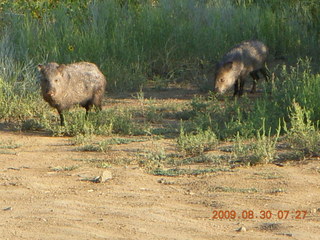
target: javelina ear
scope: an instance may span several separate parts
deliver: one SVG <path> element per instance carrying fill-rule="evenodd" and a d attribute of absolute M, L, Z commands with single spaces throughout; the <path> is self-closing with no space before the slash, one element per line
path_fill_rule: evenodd
<path fill-rule="evenodd" d="M 224 64 L 223 67 L 223 68 L 227 70 L 231 70 L 233 65 L 233 62 L 228 62 Z"/>
<path fill-rule="evenodd" d="M 42 72 L 45 68 L 45 66 L 41 64 L 37 64 L 39 65 L 37 67 L 40 72 Z"/>
<path fill-rule="evenodd" d="M 65 66 L 66 65 L 62 64 L 58 66 L 57 69 L 60 73 L 62 73 L 65 67 Z"/>

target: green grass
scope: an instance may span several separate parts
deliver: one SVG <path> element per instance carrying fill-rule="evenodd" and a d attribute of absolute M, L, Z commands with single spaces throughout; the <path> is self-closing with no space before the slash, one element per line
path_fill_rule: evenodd
<path fill-rule="evenodd" d="M 286 130 L 287 133 L 286 138 L 292 149 L 298 153 L 295 154 L 305 157 L 316 157 L 320 156 L 320 133 L 318 129 L 318 121 L 316 126 L 311 120 L 311 112 L 306 109 L 301 107 L 297 102 L 294 102 L 291 109 L 291 128 Z"/>
<path fill-rule="evenodd" d="M 216 136 L 210 129 L 203 131 L 204 130 L 200 130 L 197 132 L 188 134 L 184 133 L 183 126 L 181 126 L 180 135 L 177 139 L 177 149 L 187 155 L 191 155 L 193 156 L 200 155 L 204 152 L 209 150 L 213 150 L 217 145 L 218 144 L 218 140 Z"/>
<path fill-rule="evenodd" d="M 94 62 L 99 65 L 107 76 L 109 81 L 108 88 L 113 91 L 132 89 L 137 89 L 146 83 L 148 79 L 154 81 L 156 86 L 166 87 L 167 83 L 180 79 L 185 80 L 196 81 L 202 77 L 199 70 L 199 63 L 208 63 L 218 60 L 229 48 L 242 40 L 256 38 L 265 41 L 269 47 L 273 56 L 295 57 L 310 55 L 316 59 L 319 55 L 317 36 L 318 17 L 313 13 L 319 12 L 319 7 L 306 4 L 289 3 L 284 7 L 275 8 L 273 4 L 264 2 L 246 5 L 232 0 L 227 1 L 167 0 L 160 0 L 156 6 L 152 6 L 151 1 L 142 1 L 138 6 L 130 4 L 126 7 L 121 7 L 118 0 L 102 1 L 81 0 L 77 1 L 56 1 L 53 5 L 45 0 L 27 4 L 22 1 L 10 4 L 10 1 L 6 1 L 2 10 L 4 17 L 2 29 L 3 36 L 7 39 L 5 44 L 8 49 L 15 49 L 13 58 L 19 62 L 25 63 L 32 60 L 35 65 L 47 61 L 54 61 L 66 63 L 82 60 Z M 212 68 L 214 64 L 210 64 L 206 67 Z M 4 26 L 15 26 L 9 28 Z"/>
<path fill-rule="evenodd" d="M 71 165 L 73 166 L 67 166 L 63 167 L 59 166 L 55 167 L 50 167 L 51 170 L 56 172 L 67 171 L 72 171 L 80 167 L 76 165 Z"/>
<path fill-rule="evenodd" d="M 259 192 L 259 190 L 255 188 L 237 188 L 229 187 L 220 186 L 212 188 L 211 187 L 210 191 L 215 192 L 223 192 L 240 193 L 255 193 Z"/>
<path fill-rule="evenodd" d="M 231 171 L 227 169 L 215 168 L 196 169 L 183 169 L 179 168 L 165 169 L 158 168 L 151 171 L 149 172 L 155 175 L 164 176 L 171 176 L 190 175 L 199 175 L 208 173 L 212 173 L 224 171 Z"/>
<path fill-rule="evenodd" d="M 16 155 L 18 153 L 15 150 L 21 147 L 23 145 L 13 142 L 15 141 L 10 141 L 12 140 L 6 141 L 0 140 L 0 154 L 12 155 Z"/>
<path fill-rule="evenodd" d="M 297 156 L 318 156 L 319 138 L 318 122 L 320 118 L 319 101 L 320 97 L 319 48 L 320 5 L 317 0 L 304 1 L 208 0 L 204 1 L 194 0 L 119 0 L 99 1 L 87 0 L 63 1 L 53 0 L 15 1 L 5 0 L 0 2 L 0 122 L 12 122 L 16 128 L 25 131 L 45 131 L 57 136 L 76 136 L 73 143 L 97 151 L 106 151 L 113 144 L 123 144 L 130 140 L 116 139 L 98 143 L 87 141 L 87 137 L 95 135 L 112 136 L 158 135 L 175 139 L 182 157 L 175 158 L 159 152 L 150 155 L 144 164 L 152 169 L 173 162 L 181 164 L 211 162 L 203 153 L 214 148 L 219 141 L 229 140 L 238 145 L 238 159 L 249 153 L 249 164 L 272 162 L 276 157 L 275 150 L 279 135 L 286 135 L 291 147 L 298 150 Z M 180 86 L 190 83 L 205 91 L 213 89 L 212 81 L 215 63 L 234 45 L 246 39 L 260 39 L 270 47 L 270 62 L 280 58 L 286 62 L 270 69 L 273 75 L 272 82 L 262 83 L 263 93 L 255 99 L 245 96 L 239 99 L 232 99 L 228 96 L 218 97 L 211 93 L 206 97 L 196 96 L 185 105 L 158 107 L 153 99 L 146 101 L 143 90 L 151 85 L 158 92 L 173 84 Z M 65 113 L 66 127 L 59 127 L 59 115 L 41 97 L 36 64 L 50 61 L 69 63 L 79 61 L 88 61 L 96 63 L 107 77 L 109 92 L 138 91 L 137 98 L 142 105 L 138 109 L 109 107 L 100 112 L 91 112 L 86 120 L 84 109 L 77 108 Z M 241 141 L 255 143 L 242 146 Z M 184 130 L 179 132 L 180 119 Z M 168 119 L 175 121 L 171 126 Z"/>
<path fill-rule="evenodd" d="M 21 144 L 18 144 L 12 141 L 0 141 L 0 149 L 16 149 L 22 146 Z"/>

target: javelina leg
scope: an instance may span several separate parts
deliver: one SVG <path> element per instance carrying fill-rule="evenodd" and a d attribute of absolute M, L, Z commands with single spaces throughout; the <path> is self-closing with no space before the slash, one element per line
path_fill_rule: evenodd
<path fill-rule="evenodd" d="M 243 81 L 245 80 L 241 78 L 237 80 L 236 81 L 234 87 L 234 96 L 233 94 L 234 98 L 237 94 L 240 98 L 241 95 L 243 95 L 243 90 L 245 81 Z"/>
<path fill-rule="evenodd" d="M 254 71 L 250 73 L 250 74 L 253 79 L 253 83 L 251 91 L 251 93 L 255 93 L 256 91 L 256 87 L 258 79 L 259 81 L 259 76 L 257 71 Z"/>
<path fill-rule="evenodd" d="M 239 90 L 239 80 L 236 80 L 235 84 L 234 85 L 234 92 L 233 97 L 234 97 L 238 94 Z"/>
<path fill-rule="evenodd" d="M 92 101 L 90 101 L 84 106 L 86 110 L 86 114 L 85 117 L 87 121 L 88 118 L 88 113 L 92 107 L 94 105 L 90 102 Z"/>
<path fill-rule="evenodd" d="M 244 89 L 245 79 L 244 78 L 240 78 L 240 87 L 239 94 L 238 92 L 239 97 L 243 95 Z"/>
<path fill-rule="evenodd" d="M 65 123 L 63 114 L 61 110 L 58 110 L 58 112 L 60 116 L 60 124 L 61 126 L 65 126 Z"/>
<path fill-rule="evenodd" d="M 100 92 L 96 94 L 93 98 L 93 105 L 95 105 L 97 109 L 97 110 L 101 111 L 102 109 L 102 102 L 103 94 L 101 94 Z"/>
<path fill-rule="evenodd" d="M 268 81 L 270 77 L 268 72 L 266 68 L 261 68 L 260 71 L 263 75 L 266 80 L 267 81 Z"/>

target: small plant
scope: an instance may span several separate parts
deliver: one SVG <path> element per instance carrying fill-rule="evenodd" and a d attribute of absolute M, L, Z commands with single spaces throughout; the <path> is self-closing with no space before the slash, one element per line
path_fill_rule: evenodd
<path fill-rule="evenodd" d="M 316 129 L 316 128 L 310 119 L 310 112 L 306 109 L 301 107 L 298 103 L 294 101 L 292 105 L 291 112 L 291 118 L 290 116 L 291 123 L 291 127 L 289 130 L 285 125 L 285 130 L 287 133 L 286 139 L 287 139 L 291 147 L 305 156 L 309 157 L 320 156 L 320 133 Z"/>
<path fill-rule="evenodd" d="M 21 144 L 14 143 L 14 141 L 13 140 L 5 141 L 1 141 L 0 139 L 0 154 L 8 154 L 13 155 L 18 154 L 14 150 L 22 146 L 21 145 Z"/>
<path fill-rule="evenodd" d="M 139 165 L 145 169 L 149 172 L 154 170 L 155 169 L 162 168 L 165 163 L 168 159 L 168 157 L 165 152 L 163 148 L 158 146 L 155 146 L 155 150 L 153 151 L 149 151 L 143 154 L 139 154 L 141 155 L 139 156 L 143 158 L 139 161 Z"/>
<path fill-rule="evenodd" d="M 112 148 L 110 146 L 108 142 L 108 141 L 101 141 L 97 143 L 86 144 L 77 148 L 78 151 L 97 152 L 103 152 L 105 153 Z"/>
<path fill-rule="evenodd" d="M 110 121 L 112 126 L 112 132 L 118 134 L 122 134 L 129 135 L 137 133 L 139 129 L 134 123 L 132 117 L 132 113 L 128 110 L 121 110 L 112 114 L 111 112 L 110 118 L 111 117 Z"/>
<path fill-rule="evenodd" d="M 44 128 L 44 127 L 41 123 L 41 122 L 36 119 L 26 119 L 28 120 L 24 120 L 21 125 L 21 130 L 24 131 L 36 131 L 43 130 Z"/>
<path fill-rule="evenodd" d="M 266 134 L 264 121 L 263 125 L 261 130 L 257 131 L 257 136 L 256 140 L 252 143 L 245 144 L 238 133 L 236 137 L 236 142 L 233 149 L 233 158 L 240 161 L 250 165 L 254 165 L 259 163 L 263 163 L 265 164 L 270 162 L 275 159 L 276 155 L 276 144 L 278 140 L 280 133 L 280 126 L 279 126 L 277 135 L 274 137 L 271 136 L 270 129 L 267 136 Z"/>
<path fill-rule="evenodd" d="M 259 192 L 259 190 L 255 188 L 237 188 L 229 187 L 220 186 L 212 188 L 211 187 L 210 191 L 217 192 L 231 192 L 235 193 L 233 192 L 240 193 L 255 193 Z"/>
<path fill-rule="evenodd" d="M 3 141 L 5 142 L 0 141 L 0 149 L 16 149 L 22 146 L 21 145 L 21 144 L 14 143 L 14 141 L 12 140 L 8 141 Z"/>
<path fill-rule="evenodd" d="M 214 168 L 196 169 L 187 169 L 175 168 L 167 169 L 157 168 L 151 171 L 151 173 L 155 175 L 166 176 L 172 176 L 191 175 L 195 175 L 195 176 L 208 173 L 213 173 L 223 171 L 229 171 L 228 169 Z"/>
<path fill-rule="evenodd" d="M 54 167 L 50 167 L 51 170 L 54 171 L 58 172 L 63 171 L 72 171 L 80 167 L 76 165 L 72 165 L 72 166 L 61 167 L 61 166 Z"/>
<path fill-rule="evenodd" d="M 122 134 L 126 135 L 137 134 L 144 134 L 145 132 L 143 126 L 138 126 L 133 120 L 131 112 L 127 109 L 124 110 L 122 109 L 119 110 L 113 109 L 106 111 L 105 110 L 98 112 L 91 112 L 86 116 L 85 112 L 80 109 L 65 113 L 66 125 L 62 127 L 53 122 L 48 119 L 44 120 L 45 129 L 51 131 L 54 135 L 59 136 L 63 136 L 92 135 L 92 134 L 109 136 L 113 134 Z"/>
<path fill-rule="evenodd" d="M 91 141 L 91 135 L 86 135 L 81 134 L 77 135 L 73 137 L 70 139 L 70 143 L 73 145 L 84 145 Z"/>
<path fill-rule="evenodd" d="M 105 162 L 100 162 L 96 164 L 96 167 L 101 168 L 111 168 L 112 166 L 112 164 Z"/>
<path fill-rule="evenodd" d="M 270 162 L 275 159 L 276 155 L 276 144 L 278 140 L 280 132 L 280 126 L 279 126 L 277 135 L 274 137 L 271 136 L 271 129 L 269 129 L 268 135 L 266 135 L 265 126 L 264 122 L 263 125 L 262 130 L 257 132 L 257 139 L 253 147 L 253 154 L 250 163 L 251 164 L 263 163 L 266 164 Z"/>
<path fill-rule="evenodd" d="M 183 152 L 187 155 L 191 155 L 194 156 L 202 154 L 205 151 L 211 150 L 218 144 L 218 140 L 215 134 L 210 129 L 203 131 L 204 130 L 199 130 L 195 133 L 189 133 L 191 134 L 184 133 L 184 130 L 181 126 L 180 135 L 177 140 L 177 144 L 178 150 Z"/>
<path fill-rule="evenodd" d="M 160 76 L 157 75 L 153 77 L 154 86 L 154 90 L 155 89 L 159 91 L 167 89 L 169 84 L 169 79 L 160 77 Z"/>
<path fill-rule="evenodd" d="M 244 159 L 249 153 L 251 149 L 250 150 L 251 145 L 245 144 L 244 144 L 243 140 L 240 136 L 239 132 L 238 132 L 235 139 L 235 144 L 233 145 L 232 152 L 232 159 L 236 160 L 237 161 L 244 161 Z"/>
<path fill-rule="evenodd" d="M 79 109 L 80 110 L 70 112 L 66 112 L 64 115 L 67 121 L 66 120 L 66 125 L 62 127 L 57 125 L 56 123 L 52 123 L 48 124 L 48 130 L 49 130 L 54 134 L 52 135 L 61 136 L 68 136 L 87 135 L 91 135 L 95 133 L 95 127 L 94 122 L 90 121 L 89 116 L 86 120 L 85 112 Z"/>
<path fill-rule="evenodd" d="M 155 106 L 150 104 L 150 105 L 147 110 L 146 115 L 146 120 L 149 122 L 154 123 L 161 122 L 163 119 L 163 114 L 160 112 L 158 110 Z"/>

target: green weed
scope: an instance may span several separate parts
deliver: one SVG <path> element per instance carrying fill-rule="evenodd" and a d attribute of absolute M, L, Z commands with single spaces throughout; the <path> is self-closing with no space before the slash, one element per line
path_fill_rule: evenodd
<path fill-rule="evenodd" d="M 280 132 L 280 126 L 276 136 L 272 137 L 269 130 L 268 135 L 265 130 L 265 125 L 263 125 L 261 130 L 257 131 L 257 136 L 255 140 L 250 143 L 245 143 L 238 133 L 236 138 L 236 142 L 233 147 L 232 158 L 236 161 L 240 161 L 244 163 L 249 165 L 253 165 L 261 163 L 265 164 L 273 161 L 276 157 L 276 144 L 278 140 Z"/>
<path fill-rule="evenodd" d="M 22 146 L 21 144 L 18 144 L 11 140 L 9 141 L 0 141 L 0 149 L 16 149 Z"/>
<path fill-rule="evenodd" d="M 216 136 L 210 129 L 205 131 L 199 130 L 198 132 L 189 134 L 185 133 L 183 127 L 181 127 L 180 131 L 180 135 L 177 139 L 177 146 L 178 150 L 183 152 L 187 155 L 191 155 L 194 156 L 202 154 L 205 151 L 211 150 L 218 144 L 218 140 Z"/>
<path fill-rule="evenodd" d="M 316 128 L 314 122 L 312 124 L 310 111 L 306 109 L 301 107 L 297 102 L 293 102 L 291 110 L 291 116 L 290 118 L 291 122 L 291 129 L 285 129 L 287 133 L 286 138 L 292 149 L 303 154 L 300 155 L 309 157 L 320 156 L 320 132 Z"/>
<path fill-rule="evenodd" d="M 156 146 L 156 149 L 153 151 L 149 151 L 145 153 L 140 155 L 140 158 L 139 165 L 148 171 L 153 171 L 154 169 L 161 168 L 163 167 L 168 159 L 168 156 L 165 152 L 163 148 L 159 147 Z"/>
<path fill-rule="evenodd" d="M 224 192 L 241 193 L 255 193 L 259 192 L 259 190 L 255 188 L 237 188 L 229 187 L 220 186 L 212 188 L 211 187 L 210 191 L 215 192 Z"/>
<path fill-rule="evenodd" d="M 91 152 L 101 152 L 106 153 L 109 149 L 110 151 L 111 147 L 108 142 L 109 141 L 100 141 L 96 143 L 90 143 L 83 145 L 79 146 L 77 149 L 78 151 Z"/>
<path fill-rule="evenodd" d="M 171 176 L 190 175 L 199 175 L 209 173 L 213 173 L 223 171 L 229 171 L 228 169 L 214 168 L 196 169 L 187 169 L 175 168 L 167 169 L 157 168 L 149 172 L 152 174 L 162 176 Z"/>
<path fill-rule="evenodd" d="M 61 167 L 61 166 L 54 167 L 50 167 L 51 170 L 54 171 L 58 172 L 63 171 L 72 171 L 80 167 L 76 165 L 72 165 L 72 166 Z"/>

